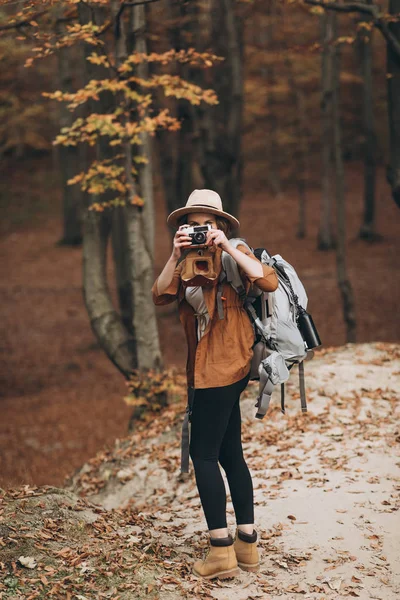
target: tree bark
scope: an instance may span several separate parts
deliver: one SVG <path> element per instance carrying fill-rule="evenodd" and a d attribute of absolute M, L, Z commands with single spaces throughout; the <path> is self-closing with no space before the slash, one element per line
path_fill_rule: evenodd
<path fill-rule="evenodd" d="M 151 261 L 153 262 L 154 248 L 154 225 L 155 219 L 153 185 L 153 154 L 152 139 L 148 133 L 140 133 L 141 146 L 138 147 L 137 151 L 147 162 L 139 164 L 138 169 L 138 178 L 140 194 L 146 200 L 143 209 L 143 222 L 145 229 L 146 238 L 149 249 Z M 147 48 L 145 32 L 146 30 L 146 6 L 137 6 L 132 8 L 133 23 L 136 31 L 136 39 L 135 50 L 140 53 L 147 54 Z M 140 63 L 137 68 L 137 73 L 140 78 L 144 79 L 148 79 L 149 75 L 148 63 Z"/>
<path fill-rule="evenodd" d="M 124 326 L 121 319 L 113 307 L 107 282 L 106 269 L 106 261 L 107 245 L 111 227 L 110 215 L 93 211 L 87 211 L 84 220 L 83 269 L 84 297 L 92 328 L 103 349 L 109 358 L 127 379 L 137 364 L 137 357 L 135 340 L 128 332 Z"/>
<path fill-rule="evenodd" d="M 336 258 L 338 285 L 341 293 L 343 309 L 343 314 L 346 327 L 346 342 L 356 342 L 356 324 L 354 300 L 352 287 L 347 274 L 346 259 L 346 225 L 345 202 L 345 192 L 344 169 L 342 151 L 339 96 L 340 80 L 340 73 L 339 54 L 337 49 L 333 61 L 333 86 L 332 109 L 334 141 L 336 200 L 337 239 Z"/>
<path fill-rule="evenodd" d="M 333 188 L 332 190 L 334 153 L 333 144 L 332 118 L 334 87 L 333 75 L 334 65 L 334 56 L 337 51 L 334 44 L 337 34 L 337 20 L 336 13 L 325 12 L 321 17 L 321 42 L 322 46 L 321 73 L 321 78 L 322 94 L 321 98 L 322 140 L 322 181 L 321 214 L 318 238 L 318 250 L 331 250 L 334 246 L 334 242 L 332 230 L 332 204 Z"/>
<path fill-rule="evenodd" d="M 160 369 L 162 364 L 155 310 L 151 297 L 151 289 L 153 281 L 154 211 L 151 167 L 152 163 L 151 147 L 148 134 L 141 134 L 142 145 L 137 151 L 145 156 L 149 162 L 139 170 L 139 190 L 132 173 L 133 159 L 131 141 L 126 139 L 123 146 L 125 155 L 125 174 L 129 192 L 126 206 L 122 207 L 114 221 L 113 236 L 115 258 L 122 261 L 116 268 L 120 294 L 120 305 L 125 311 L 125 318 L 129 320 L 129 329 L 133 334 L 136 344 L 136 356 L 138 370 Z M 145 14 L 143 6 L 133 7 L 130 25 L 134 30 L 134 39 L 137 52 L 146 52 L 144 33 L 145 25 Z M 121 18 L 115 51 L 118 66 L 127 56 L 128 37 L 124 23 Z M 132 203 L 140 191 L 144 199 L 144 208 Z M 137 74 L 142 78 L 147 75 L 146 65 L 139 65 Z M 120 6 L 119 0 L 113 0 L 112 11 L 115 16 Z M 137 112 L 127 103 L 124 109 L 139 118 Z M 121 102 L 127 102 L 124 98 Z"/>
<path fill-rule="evenodd" d="M 196 30 L 196 47 L 200 50 L 206 50 L 212 42 L 214 52 L 226 59 L 213 67 L 213 77 L 211 85 L 217 94 L 219 101 L 218 105 L 210 107 L 195 107 L 194 138 L 196 150 L 196 159 L 199 165 L 205 188 L 215 189 L 221 196 L 225 210 L 237 216 L 242 192 L 242 159 L 241 144 L 243 101 L 243 38 L 242 25 L 235 11 L 235 0 L 211 0 L 207 13 L 202 16 L 207 19 L 202 28 L 198 26 Z M 204 82 L 204 71 L 196 77 L 202 77 Z"/>
<path fill-rule="evenodd" d="M 152 166 L 153 162 L 151 139 L 149 133 L 140 133 L 141 153 L 148 161 L 140 166 L 138 175 L 140 192 L 144 200 L 144 207 L 127 206 L 127 213 L 131 218 L 127 221 L 128 241 L 128 249 L 132 258 L 132 271 L 134 295 L 134 329 L 138 345 L 138 369 L 162 369 L 162 363 L 155 307 L 152 301 L 150 291 L 153 283 L 154 241 L 154 227 L 155 219 Z M 133 20 L 136 36 L 136 51 L 140 53 L 147 53 L 147 49 L 145 33 L 146 27 L 146 6 L 137 6 L 132 9 Z M 148 67 L 146 63 L 138 64 L 138 76 L 144 79 L 148 77 Z"/>
<path fill-rule="evenodd" d="M 304 95 L 297 84 L 295 80 L 293 63 L 288 54 L 285 59 L 288 75 L 288 81 L 289 87 L 292 91 L 292 98 L 295 115 L 295 124 L 296 136 L 298 141 L 295 156 L 297 159 L 297 175 L 298 199 L 298 220 L 296 236 L 301 239 L 306 237 L 307 226 L 306 203 L 306 196 L 309 162 L 309 152 L 308 141 L 309 133 L 307 123 L 307 117 L 305 113 L 304 103 Z"/>
<path fill-rule="evenodd" d="M 101 213 L 87 209 L 84 220 L 83 249 L 83 279 L 84 297 L 91 325 L 94 332 L 100 344 L 110 359 L 124 375 L 128 378 L 132 370 L 137 367 L 137 354 L 136 341 L 133 336 L 129 334 L 120 317 L 113 307 L 107 282 L 106 265 L 106 257 L 108 241 L 111 230 L 112 216 L 108 210 Z M 85 2 L 79 2 L 78 7 L 79 22 L 85 24 L 95 18 L 97 25 L 103 21 L 101 9 L 97 8 L 91 9 Z M 87 80 L 95 79 L 104 74 L 104 70 L 86 61 L 86 68 Z M 107 112 L 110 107 L 110 101 L 114 102 L 112 96 L 102 94 L 95 108 L 100 112 Z M 113 156 L 106 141 L 102 141 L 97 144 L 96 153 L 98 159 Z M 109 194 L 105 194 L 100 197 L 93 198 L 93 202 L 100 202 L 108 199 Z"/>
<path fill-rule="evenodd" d="M 276 67 L 273 63 L 265 67 L 266 81 L 266 106 L 268 113 L 267 119 L 266 144 L 266 155 L 268 174 L 268 179 L 272 194 L 278 198 L 282 196 L 282 186 L 280 174 L 280 168 L 278 142 L 278 113 L 279 115 L 278 103 L 274 89 L 276 82 Z M 278 14 L 277 5 L 276 0 L 270 0 L 266 6 L 266 14 L 268 18 L 268 23 L 262 34 L 264 44 L 267 52 L 272 52 L 276 51 L 275 27 L 278 20 L 282 19 L 282 14 Z"/>
<path fill-rule="evenodd" d="M 195 112 L 192 106 L 185 100 L 176 100 L 176 116 L 181 124 L 180 129 L 172 135 L 170 132 L 159 130 L 156 135 L 158 156 L 163 181 L 164 191 L 168 213 L 182 206 L 186 201 L 194 186 L 193 179 L 193 167 L 195 159 L 193 149 L 194 145 L 193 134 L 193 121 L 195 117 Z M 173 0 L 167 0 L 166 7 L 168 19 L 174 25 L 168 27 L 168 36 L 171 47 L 178 51 L 182 49 L 188 49 L 191 44 L 187 41 L 193 34 L 194 23 L 197 23 L 198 9 L 197 2 L 193 2 L 189 5 L 185 3 L 178 3 Z M 196 75 L 188 65 L 181 65 L 179 74 L 189 81 L 195 79 Z M 198 187 L 204 187 L 201 181 Z"/>
<path fill-rule="evenodd" d="M 375 203 L 376 181 L 376 157 L 377 135 L 376 137 L 373 103 L 372 56 L 372 51 L 373 29 L 369 31 L 365 29 L 361 29 L 358 38 L 358 46 L 360 53 L 360 60 L 361 74 L 363 82 L 363 117 L 364 139 L 364 203 L 363 222 L 360 229 L 359 237 L 366 240 L 372 241 L 376 239 L 375 228 Z M 371 22 L 371 17 L 366 16 L 361 19 L 365 22 Z M 372 0 L 366 0 L 366 4 L 372 4 Z"/>
<path fill-rule="evenodd" d="M 62 245 L 74 246 L 82 244 L 82 228 L 83 194 L 79 185 L 68 185 L 67 181 L 82 170 L 81 159 L 81 152 L 78 146 L 70 146 L 58 145 L 58 155 L 63 195 L 63 232 L 62 237 L 58 243 Z M 70 93 L 74 91 L 72 74 L 71 55 L 72 49 L 68 47 L 61 47 L 58 51 L 58 68 L 60 89 L 64 92 Z M 71 126 L 75 118 L 72 112 L 66 107 L 65 103 L 60 103 L 60 129 Z M 59 36 L 65 33 L 65 25 L 60 18 L 63 13 L 62 9 L 56 9 L 56 32 Z"/>
<path fill-rule="evenodd" d="M 392 190 L 392 197 L 400 209 L 400 58 L 388 44 L 387 51 L 388 98 L 389 120 L 390 144 L 390 162 L 388 168 L 388 180 Z M 397 15 L 397 21 L 388 24 L 391 32 L 400 43 L 400 21 L 398 16 L 400 13 L 400 0 L 389 0 L 389 13 L 392 15 Z"/>
<path fill-rule="evenodd" d="M 186 101 L 176 101 L 176 115 L 181 123 L 181 129 L 174 135 L 176 143 L 172 146 L 170 134 L 157 132 L 158 152 L 163 180 L 168 212 L 182 206 L 195 186 L 214 189 L 221 195 L 225 209 L 233 214 L 238 213 L 241 196 L 242 172 L 241 138 L 243 102 L 243 38 L 241 21 L 235 13 L 235 0 L 210 0 L 207 5 L 201 2 L 179 3 L 168 0 L 167 4 L 169 20 L 174 23 L 169 32 L 169 38 L 174 50 L 195 46 L 198 51 L 209 51 L 211 45 L 217 55 L 225 57 L 224 62 L 214 65 L 211 80 L 208 72 L 184 65 L 179 67 L 179 74 L 202 87 L 213 87 L 219 99 L 219 106 L 192 106 Z"/>

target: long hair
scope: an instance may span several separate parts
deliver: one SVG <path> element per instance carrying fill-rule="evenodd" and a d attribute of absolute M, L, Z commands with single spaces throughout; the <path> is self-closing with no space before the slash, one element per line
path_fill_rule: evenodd
<path fill-rule="evenodd" d="M 225 234 L 228 240 L 238 236 L 238 230 L 234 228 L 230 221 L 224 217 L 218 216 L 215 215 L 218 229 L 222 230 Z M 178 227 L 188 223 L 188 215 L 183 215 L 178 221 Z"/>

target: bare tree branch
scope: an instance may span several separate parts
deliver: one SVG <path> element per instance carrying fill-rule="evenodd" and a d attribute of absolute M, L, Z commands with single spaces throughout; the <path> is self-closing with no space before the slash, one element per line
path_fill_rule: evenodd
<path fill-rule="evenodd" d="M 133 2 L 124 2 L 123 5 L 126 6 L 139 6 L 141 5 L 153 3 L 158 1 L 160 0 L 139 0 L 141 1 Z"/>
<path fill-rule="evenodd" d="M 400 58 L 400 42 L 392 33 L 385 18 L 382 17 L 377 5 L 370 5 L 360 2 L 353 2 L 344 4 L 340 4 L 336 1 L 326 2 L 322 0 L 304 0 L 305 4 L 320 7 L 327 10 L 334 10 L 338 12 L 349 13 L 356 13 L 367 14 L 372 17 L 372 22 L 376 28 L 380 31 L 395 54 Z"/>
<path fill-rule="evenodd" d="M 304 0 L 306 4 L 308 4 L 321 7 L 325 9 L 330 9 L 335 11 L 348 13 L 357 12 L 368 14 L 376 18 L 379 14 L 378 7 L 375 5 L 368 5 L 364 3 L 354 2 L 353 3 L 339 4 L 335 1 L 325 2 L 322 0 Z"/>
<path fill-rule="evenodd" d="M 0 31 L 2 31 L 16 29 L 21 28 L 19 27 L 29 26 L 33 20 L 35 20 L 44 14 L 48 12 L 48 9 L 35 13 L 28 18 L 14 23 L 9 23 L 5 25 L 0 25 Z"/>

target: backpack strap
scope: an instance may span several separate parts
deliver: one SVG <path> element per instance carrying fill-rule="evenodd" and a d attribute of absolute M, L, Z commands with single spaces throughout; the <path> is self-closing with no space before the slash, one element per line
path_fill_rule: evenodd
<path fill-rule="evenodd" d="M 258 331 L 263 338 L 265 342 L 268 342 L 268 339 L 266 331 L 262 322 L 258 316 L 253 306 L 252 305 L 253 300 L 254 302 L 254 297 L 253 299 L 249 298 L 247 298 L 245 302 L 245 308 L 249 315 L 253 321 Z"/>
<path fill-rule="evenodd" d="M 236 262 L 227 252 L 223 251 L 221 261 L 222 259 L 222 267 L 226 274 L 226 279 L 227 281 L 239 295 L 240 299 L 244 301 L 246 297 L 246 290 L 240 275 L 238 266 Z M 228 241 L 236 249 L 239 245 L 243 245 L 251 251 L 251 249 L 246 242 L 246 241 L 240 238 L 233 238 Z"/>
<path fill-rule="evenodd" d="M 298 366 L 299 370 L 299 386 L 300 392 L 301 408 L 302 412 L 307 412 L 307 406 L 305 388 L 304 365 L 304 361 L 301 361 Z M 281 410 L 284 415 L 285 413 L 285 405 L 284 407 L 285 399 L 285 385 L 283 382 L 281 385 Z M 288 368 L 290 369 L 293 364 Z"/>
<path fill-rule="evenodd" d="M 263 419 L 269 407 L 270 402 L 272 393 L 274 388 L 274 385 L 269 378 L 268 373 L 267 374 L 263 368 L 260 377 L 259 394 L 256 405 L 257 411 L 255 417 L 259 419 Z"/>
<path fill-rule="evenodd" d="M 301 404 L 301 408 L 302 412 L 307 412 L 307 408 L 306 397 L 305 388 L 304 367 L 304 361 L 299 362 L 299 384 L 300 392 Z"/>
<path fill-rule="evenodd" d="M 226 279 L 238 294 L 243 301 L 246 295 L 246 291 L 241 278 L 239 272 L 238 266 L 236 262 L 227 252 L 223 260 L 223 269 L 226 274 Z"/>
<path fill-rule="evenodd" d="M 224 310 L 222 298 L 223 286 L 227 278 L 226 274 L 224 270 L 222 270 L 219 278 L 217 290 L 217 307 L 218 315 L 220 320 L 224 319 Z"/>
<path fill-rule="evenodd" d="M 189 454 L 190 438 L 189 425 L 191 417 L 193 407 L 194 395 L 195 390 L 191 387 L 188 387 L 188 401 L 184 418 L 182 426 L 181 445 L 181 473 L 189 473 Z"/>

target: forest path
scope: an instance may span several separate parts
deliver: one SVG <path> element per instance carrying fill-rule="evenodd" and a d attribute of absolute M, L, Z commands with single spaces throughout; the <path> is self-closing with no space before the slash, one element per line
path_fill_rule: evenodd
<path fill-rule="evenodd" d="M 0 492 L 0 599 L 27 600 L 50 598 L 57 600 L 243 600 L 284 598 L 314 600 L 349 596 L 369 600 L 394 600 L 399 598 L 400 512 L 399 402 L 400 376 L 400 345 L 375 343 L 323 349 L 305 368 L 309 413 L 301 414 L 296 374 L 292 373 L 288 388 L 287 414 L 280 414 L 277 394 L 264 421 L 254 419 L 257 384 L 250 384 L 242 397 L 244 451 L 254 479 L 256 520 L 262 558 L 258 574 L 240 572 L 240 576 L 230 581 L 202 581 L 191 575 L 193 561 L 205 554 L 208 544 L 207 533 L 192 470 L 184 480 L 180 477 L 180 430 L 184 408 L 184 376 L 179 376 L 170 405 L 159 413 L 147 414 L 131 436 L 116 441 L 114 448 L 99 453 L 72 476 L 68 489 L 23 486 Z M 235 525 L 232 505 L 228 502 L 228 523 L 233 533 Z"/>
<path fill-rule="evenodd" d="M 292 373 L 289 384 L 286 416 L 279 411 L 279 391 L 275 396 L 267 416 L 263 421 L 254 420 L 256 384 L 249 385 L 241 400 L 244 450 L 252 474 L 255 489 L 256 521 L 262 555 L 261 569 L 258 574 L 241 573 L 239 578 L 226 582 L 200 582 L 190 576 L 190 564 L 205 553 L 207 545 L 206 526 L 199 502 L 192 467 L 189 477 L 183 483 L 179 477 L 179 422 L 171 409 L 148 425 L 145 436 L 136 433 L 128 444 L 117 442 L 115 453 L 84 467 L 75 479 L 76 487 L 91 500 L 109 509 L 127 505 L 153 524 L 145 534 L 157 544 L 160 569 L 177 569 L 184 575 L 177 590 L 178 580 L 161 572 L 154 580 L 161 600 L 172 600 L 189 596 L 213 598 L 220 600 L 281 597 L 296 598 L 299 594 L 308 599 L 351 596 L 366 599 L 394 600 L 400 595 L 400 572 L 398 560 L 400 553 L 400 482 L 399 429 L 400 347 L 393 344 L 373 343 L 330 348 L 319 353 L 314 360 L 306 364 L 306 382 L 309 412 L 301 415 L 296 373 Z M 228 523 L 233 534 L 235 526 L 233 508 L 228 498 Z M 178 552 L 174 557 L 169 556 L 171 549 Z"/>

